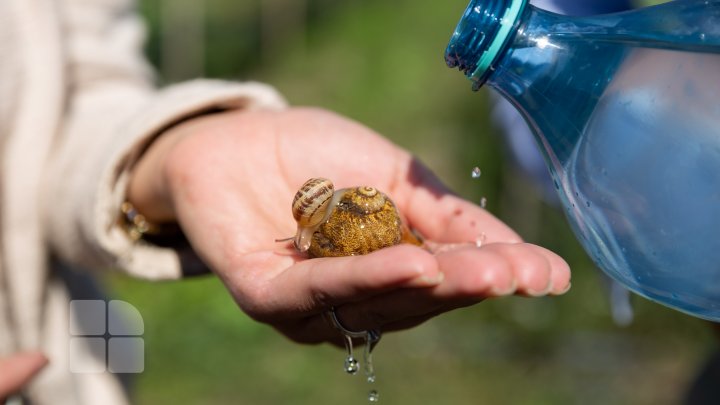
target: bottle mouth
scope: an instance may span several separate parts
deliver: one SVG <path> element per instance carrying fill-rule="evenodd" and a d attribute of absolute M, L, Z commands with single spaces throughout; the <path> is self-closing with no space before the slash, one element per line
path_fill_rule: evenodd
<path fill-rule="evenodd" d="M 445 60 L 448 66 L 452 68 L 456 67 L 475 83 L 474 87 L 479 88 L 485 81 L 491 66 L 508 41 L 513 27 L 527 4 L 527 0 L 472 0 L 463 14 L 450 40 L 445 52 Z"/>

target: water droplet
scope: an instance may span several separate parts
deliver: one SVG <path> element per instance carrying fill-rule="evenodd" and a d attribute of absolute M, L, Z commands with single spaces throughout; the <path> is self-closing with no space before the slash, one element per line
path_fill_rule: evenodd
<path fill-rule="evenodd" d="M 380 339 L 379 335 L 371 334 L 373 332 L 369 332 L 366 339 L 365 344 L 363 355 L 365 375 L 366 375 L 368 383 L 374 383 L 376 378 L 375 374 L 373 361 L 372 352 L 374 345 Z"/>
<path fill-rule="evenodd" d="M 345 372 L 349 374 L 353 375 L 357 373 L 359 369 L 359 364 L 357 360 L 351 356 L 348 356 L 345 361 L 344 366 Z"/>
<path fill-rule="evenodd" d="M 344 335 L 344 345 L 346 349 L 347 355 L 343 366 L 346 373 L 353 375 L 356 374 L 359 369 L 359 365 L 357 360 L 355 359 L 353 351 L 353 342 L 351 336 Z"/>
<path fill-rule="evenodd" d="M 381 336 L 376 330 L 369 330 L 365 340 L 365 349 L 363 354 L 364 364 L 364 369 L 366 377 L 366 381 L 370 384 L 375 383 L 376 379 L 372 355 L 372 351 L 375 345 L 380 340 Z M 379 393 L 375 390 L 369 391 L 368 400 L 371 402 L 377 402 L 379 399 Z"/>
<path fill-rule="evenodd" d="M 482 197 L 480 200 L 480 207 L 482 208 L 486 208 L 487 204 L 487 199 L 486 197 Z"/>
<path fill-rule="evenodd" d="M 372 357 L 372 351 L 381 338 L 381 335 L 379 331 L 373 329 L 366 331 L 364 338 L 364 349 L 363 354 L 364 370 L 366 377 L 367 383 L 374 383 L 376 379 Z M 359 371 L 360 365 L 358 361 L 354 356 L 353 352 L 354 348 L 352 338 L 349 334 L 343 333 L 344 340 L 344 344 L 347 354 L 344 363 L 344 369 L 347 374 L 354 375 Z M 379 399 L 379 395 L 376 390 L 371 390 L 367 399 L 371 402 L 377 402 Z"/>
<path fill-rule="evenodd" d="M 472 169 L 471 176 L 474 179 L 480 178 L 482 174 L 481 170 L 479 167 L 475 167 Z"/>
<path fill-rule="evenodd" d="M 705 33 L 701 33 L 699 36 L 700 40 L 703 41 L 705 40 L 706 36 L 706 34 Z"/>
<path fill-rule="evenodd" d="M 476 238 L 475 243 L 478 248 L 482 246 L 486 240 L 487 237 L 485 233 L 483 232 L 484 233 L 480 233 L 480 235 Z"/>

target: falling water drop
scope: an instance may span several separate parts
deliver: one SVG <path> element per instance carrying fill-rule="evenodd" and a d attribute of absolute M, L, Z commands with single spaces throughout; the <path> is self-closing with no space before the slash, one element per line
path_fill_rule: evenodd
<path fill-rule="evenodd" d="M 363 366 L 366 377 L 366 381 L 370 384 L 375 383 L 376 379 L 372 356 L 372 351 L 381 338 L 381 333 L 377 330 L 372 329 L 362 332 L 351 332 L 343 330 L 344 344 L 347 354 L 344 364 L 344 368 L 345 372 L 351 375 L 355 375 L 359 371 L 360 365 L 358 361 L 354 356 L 353 349 L 353 337 L 364 340 L 363 361 Z M 376 389 L 371 389 L 368 394 L 368 401 L 375 402 L 379 401 L 379 395 Z"/>
<path fill-rule="evenodd" d="M 475 167 L 472 169 L 471 176 L 474 179 L 480 178 L 482 173 L 480 168 L 479 167 Z"/>
<path fill-rule="evenodd" d="M 363 356 L 366 379 L 369 384 L 375 384 L 376 378 L 372 356 L 372 351 L 374 347 L 380 339 L 380 334 L 374 330 L 369 330 L 366 336 Z M 368 399 L 371 402 L 375 402 L 379 401 L 379 395 L 376 389 L 369 390 Z"/>
<path fill-rule="evenodd" d="M 375 383 L 375 378 L 374 365 L 372 359 L 372 350 L 375 342 L 369 332 L 365 343 L 365 347 L 363 355 L 365 373 L 367 378 L 367 383 Z"/>
<path fill-rule="evenodd" d="M 359 369 L 359 364 L 357 360 L 351 356 L 348 356 L 345 361 L 344 366 L 345 372 L 349 374 L 353 375 L 357 373 Z"/>
<path fill-rule="evenodd" d="M 486 197 L 482 197 L 480 201 L 480 207 L 484 209 L 487 205 L 487 199 Z"/>
<path fill-rule="evenodd" d="M 347 352 L 347 356 L 344 363 L 344 369 L 347 374 L 353 375 L 357 373 L 359 369 L 359 364 L 353 353 L 353 345 L 352 338 L 348 336 L 344 336 L 344 344 Z"/>

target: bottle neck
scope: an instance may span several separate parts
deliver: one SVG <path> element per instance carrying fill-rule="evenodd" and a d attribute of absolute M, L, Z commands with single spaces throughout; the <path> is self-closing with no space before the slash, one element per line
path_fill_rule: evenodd
<path fill-rule="evenodd" d="M 457 67 L 474 82 L 474 89 L 478 89 L 484 83 L 492 69 L 493 64 L 501 55 L 513 34 L 527 3 L 527 0 L 472 0 L 465 11 L 452 36 L 445 53 L 445 60 L 449 67 Z"/>

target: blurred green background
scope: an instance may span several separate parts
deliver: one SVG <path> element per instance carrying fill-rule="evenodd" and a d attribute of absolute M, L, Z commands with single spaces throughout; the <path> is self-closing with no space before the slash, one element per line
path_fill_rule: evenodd
<path fill-rule="evenodd" d="M 544 245 L 568 259 L 573 270 L 573 289 L 564 297 L 539 299 L 503 298 L 446 314 L 412 330 L 384 336 L 375 353 L 378 389 L 383 404 L 678 404 L 686 388 L 716 345 L 710 325 L 634 296 L 635 322 L 622 328 L 612 322 L 607 285 L 573 237 L 560 212 L 545 203 L 507 158 L 501 132 L 491 123 L 489 90 L 472 93 L 469 82 L 458 72 L 446 68 L 442 57 L 445 46 L 467 0 L 142 0 L 139 5 L 149 24 L 148 58 L 157 66 L 161 85 L 201 76 L 238 80 L 257 80 L 275 85 L 293 104 L 324 106 L 362 122 L 415 153 L 460 195 L 477 202 L 485 197 L 488 210 L 515 227 L 528 241 Z M 330 346 L 299 346 L 241 313 L 215 278 L 207 277 L 169 283 L 149 283 L 114 275 L 104 280 L 111 297 L 125 300 L 137 307 L 145 320 L 145 371 L 134 380 L 133 403 L 144 404 L 367 404 L 367 385 L 360 375 L 352 377 L 342 372 L 343 352 Z M 483 170 L 479 180 L 469 176 L 475 165 Z"/>

